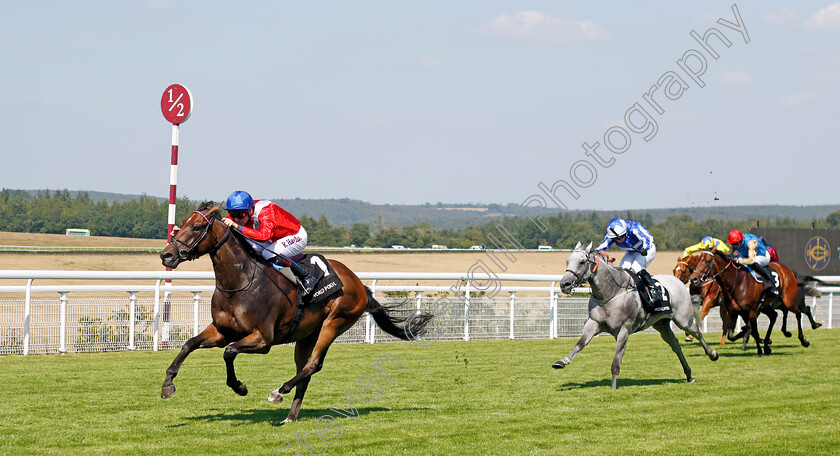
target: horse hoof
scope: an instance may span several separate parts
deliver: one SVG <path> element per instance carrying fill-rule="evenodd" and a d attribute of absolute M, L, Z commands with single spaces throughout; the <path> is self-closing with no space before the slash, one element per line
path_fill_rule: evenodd
<path fill-rule="evenodd" d="M 790 332 L 783 332 L 783 334 L 784 336 L 789 338 L 792 337 L 792 333 Z"/>
<path fill-rule="evenodd" d="M 719 358 L 719 356 L 718 352 L 714 351 L 713 350 L 711 357 L 709 358 L 713 361 L 717 361 Z"/>
<path fill-rule="evenodd" d="M 695 379 L 692 377 L 687 379 L 687 383 L 695 383 Z"/>
<path fill-rule="evenodd" d="M 278 389 L 271 392 L 267 400 L 271 403 L 278 403 L 282 402 L 283 399 L 283 395 L 279 393 L 279 387 Z M 284 423 L 289 422 L 284 420 Z"/>
<path fill-rule="evenodd" d="M 816 322 L 812 325 L 812 329 L 816 329 L 823 326 L 823 324 L 818 322 Z"/>
<path fill-rule="evenodd" d="M 810 342 L 807 340 L 803 340 L 801 343 L 803 347 L 807 347 L 806 348 L 810 346 Z"/>
<path fill-rule="evenodd" d="M 164 399 L 171 397 L 176 391 L 176 389 L 174 385 L 168 385 L 170 386 L 165 386 L 162 388 L 161 397 Z"/>
<path fill-rule="evenodd" d="M 773 354 L 772 353 L 772 351 L 770 347 L 768 345 L 766 348 L 765 346 L 764 354 L 769 355 Z"/>
<path fill-rule="evenodd" d="M 246 396 L 248 393 L 248 389 L 246 385 L 240 382 L 237 386 L 232 388 L 238 395 L 242 396 Z"/>
<path fill-rule="evenodd" d="M 561 360 L 559 360 L 552 365 L 552 367 L 556 369 L 561 369 L 563 368 L 568 364 Z"/>

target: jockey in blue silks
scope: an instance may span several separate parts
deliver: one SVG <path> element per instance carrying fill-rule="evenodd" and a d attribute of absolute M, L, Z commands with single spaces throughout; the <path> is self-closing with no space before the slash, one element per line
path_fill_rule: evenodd
<path fill-rule="evenodd" d="M 625 254 L 619 264 L 621 268 L 630 269 L 637 273 L 648 292 L 648 296 L 643 296 L 643 303 L 649 313 L 670 313 L 670 306 L 661 306 L 662 295 L 654 283 L 646 268 L 652 261 L 657 253 L 652 235 L 644 226 L 637 222 L 614 217 L 608 224 L 606 237 L 596 249 L 600 252 L 605 250 L 614 244 L 625 250 Z"/>
<path fill-rule="evenodd" d="M 778 290 L 775 285 L 775 281 L 767 268 L 770 261 L 770 255 L 764 243 L 756 236 L 750 233 L 744 234 L 740 231 L 736 229 L 730 232 L 728 236 L 728 242 L 732 248 L 740 257 L 733 260 L 739 264 L 752 266 L 764 279 L 765 289 L 772 293 L 778 294 Z"/>

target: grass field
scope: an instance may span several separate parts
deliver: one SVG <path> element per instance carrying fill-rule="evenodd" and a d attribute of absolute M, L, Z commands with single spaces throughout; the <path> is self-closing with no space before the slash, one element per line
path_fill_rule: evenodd
<path fill-rule="evenodd" d="M 298 423 L 277 426 L 287 413 L 290 397 L 279 406 L 266 403 L 268 393 L 293 375 L 292 347 L 277 347 L 268 355 L 242 355 L 237 359 L 238 377 L 249 386 L 250 395 L 241 398 L 226 387 L 222 350 L 199 350 L 188 358 L 175 382 L 179 392 L 166 401 L 159 397 L 164 372 L 176 352 L 136 352 L 2 357 L 0 379 L 7 392 L 0 397 L 0 453 L 7 455 L 131 454 L 136 455 L 266 455 L 276 454 L 421 455 L 477 454 L 586 455 L 651 454 L 674 455 L 833 455 L 840 454 L 840 330 L 808 331 L 810 349 L 777 334 L 773 355 L 758 359 L 752 350 L 742 353 L 734 343 L 721 348 L 721 360 L 711 363 L 697 344 L 683 344 L 697 382 L 686 384 L 677 359 L 657 335 L 633 335 L 629 342 L 617 391 L 608 388 L 614 339 L 608 336 L 598 337 L 564 371 L 549 367 L 571 349 L 575 339 L 512 341 L 439 342 L 425 348 L 409 344 L 343 345 L 332 346 L 323 371 L 314 376 Z M 381 358 L 390 353 L 405 369 Z M 298 440 L 312 445 L 308 451 Z"/>

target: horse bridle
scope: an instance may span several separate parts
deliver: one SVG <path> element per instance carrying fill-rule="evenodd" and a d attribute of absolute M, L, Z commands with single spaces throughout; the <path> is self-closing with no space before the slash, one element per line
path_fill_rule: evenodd
<path fill-rule="evenodd" d="M 708 269 L 710 270 L 702 271 L 700 269 L 700 264 L 694 270 L 701 272 L 700 279 L 704 282 L 700 285 L 707 283 L 709 280 L 713 280 L 715 279 L 729 268 L 729 266 L 733 264 L 733 261 L 730 259 L 724 267 L 715 274 L 710 275 L 711 271 L 711 265 Z M 710 264 L 714 264 L 714 253 L 709 252 L 713 257 Z"/>
<path fill-rule="evenodd" d="M 211 217 L 209 218 L 199 211 L 193 211 L 193 214 L 199 214 L 207 223 L 205 229 L 199 237 L 192 243 L 188 245 L 176 237 L 175 236 L 171 242 L 182 245 L 186 248 L 177 250 L 179 257 L 184 261 L 191 261 L 196 259 L 199 255 L 195 255 L 195 251 L 199 245 L 209 233 L 215 220 L 220 219 L 220 217 L 217 212 Z M 225 233 L 219 241 L 209 251 L 210 254 L 218 250 L 227 240 L 230 234 L 230 227 L 225 227 L 227 228 Z"/>
<path fill-rule="evenodd" d="M 585 270 L 589 270 L 589 264 L 594 264 L 594 266 L 590 272 L 595 273 L 599 265 L 600 260 L 600 256 L 598 252 L 595 252 L 596 260 L 590 259 L 590 252 L 586 252 L 585 255 L 586 262 L 585 263 Z M 588 277 L 585 277 L 585 271 L 582 275 L 572 270 L 567 268 L 566 272 L 570 273 L 577 279 L 573 283 L 573 288 L 579 287 L 582 283 L 588 279 Z"/>

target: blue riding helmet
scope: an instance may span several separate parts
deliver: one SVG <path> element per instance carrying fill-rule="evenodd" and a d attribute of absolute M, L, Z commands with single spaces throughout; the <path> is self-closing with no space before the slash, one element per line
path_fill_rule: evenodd
<path fill-rule="evenodd" d="M 619 218 L 614 218 L 609 222 L 607 232 L 607 238 L 614 239 L 621 236 L 625 234 L 627 229 L 627 224 L 623 219 Z"/>
<path fill-rule="evenodd" d="M 244 191 L 235 191 L 227 198 L 225 208 L 227 210 L 244 210 L 253 208 L 256 204 L 250 194 Z"/>
<path fill-rule="evenodd" d="M 701 239 L 701 243 L 704 244 L 711 244 L 712 242 L 712 237 L 710 236 L 706 236 Z"/>

